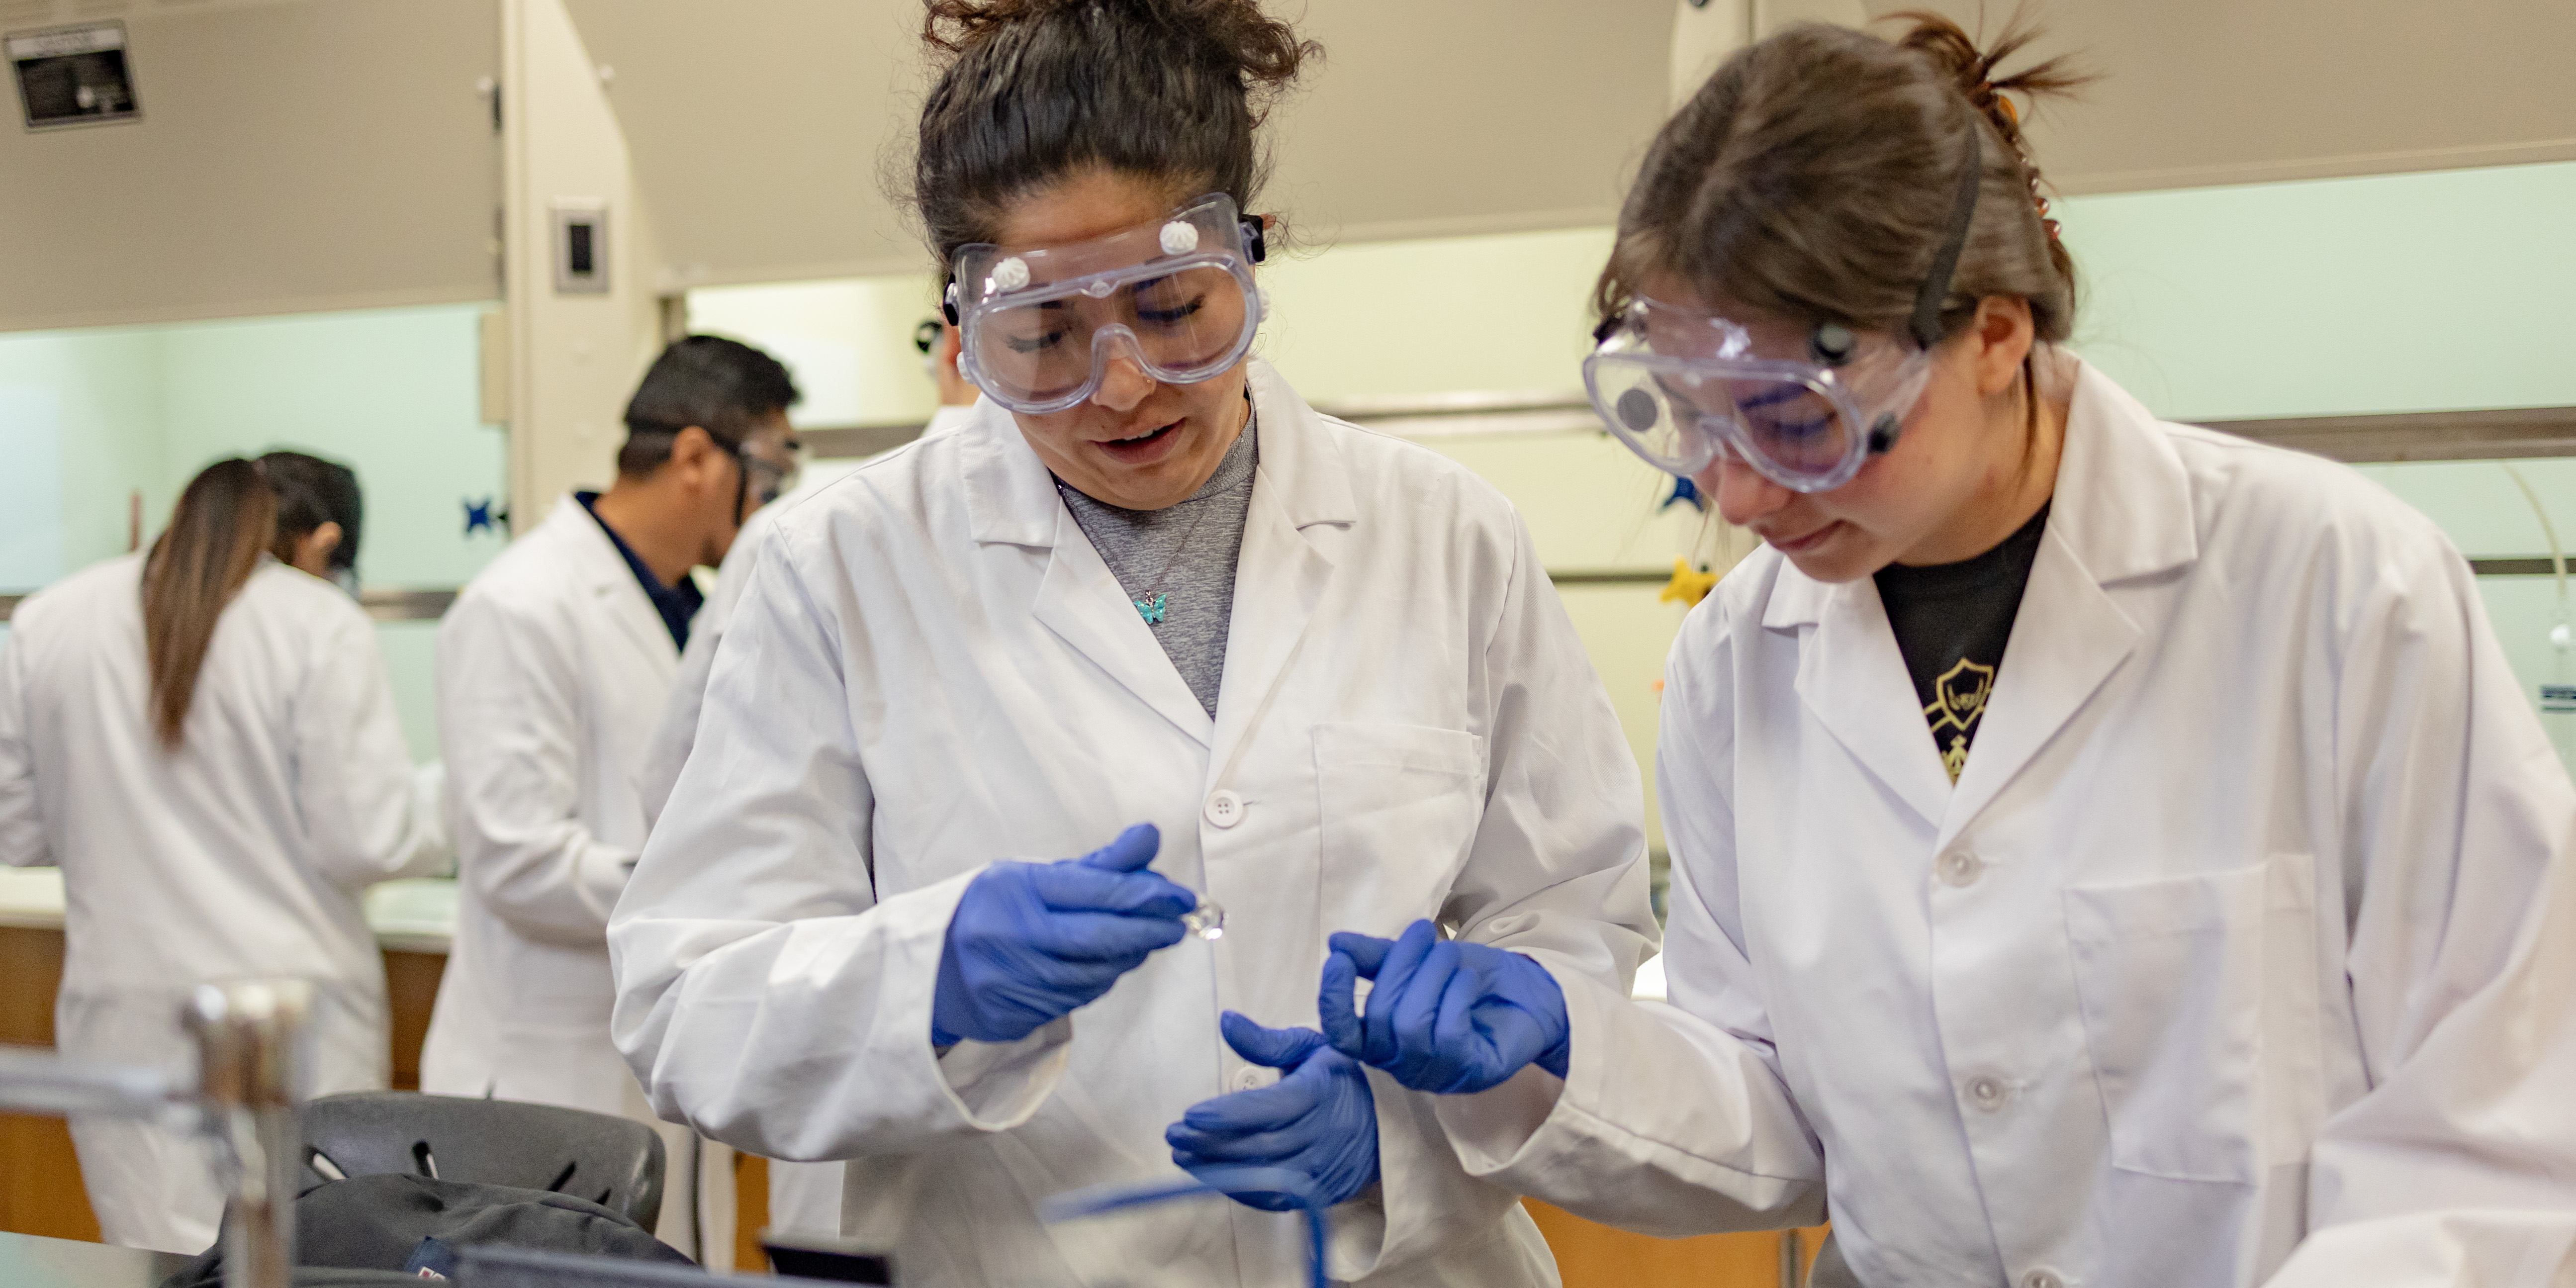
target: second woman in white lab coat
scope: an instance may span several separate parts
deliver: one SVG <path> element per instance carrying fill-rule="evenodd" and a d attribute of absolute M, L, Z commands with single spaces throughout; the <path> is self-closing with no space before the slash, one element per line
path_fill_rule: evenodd
<path fill-rule="evenodd" d="M 1253 88 L 1283 83 L 1311 51 L 1247 0 L 941 3 L 932 12 L 950 57 L 923 114 L 916 185 L 926 224 L 955 280 L 968 369 L 988 395 L 967 424 L 874 462 L 781 515 L 717 656 L 694 749 L 611 922 L 619 1041 L 662 1113 L 769 1157 L 848 1160 L 844 1233 L 892 1247 L 908 1278 L 962 1285 L 1301 1283 L 1306 1250 L 1295 1218 L 1215 1199 L 1094 1223 L 1043 1224 L 1040 1202 L 1067 1191 L 1259 1162 L 1299 1178 L 1246 1204 L 1329 1204 L 1332 1276 L 1365 1283 L 1536 1285 L 1555 1279 L 1544 1243 L 1510 1194 L 1466 1177 L 1422 1098 L 1322 1047 L 1312 982 L 1331 928 L 1393 929 L 1422 916 L 1618 991 L 1652 943 L 1637 775 L 1606 697 L 1512 507 L 1465 470 L 1427 450 L 1320 416 L 1248 349 L 1259 315 Z M 1183 940 L 1181 917 L 1202 892 L 1230 913 L 1219 941 Z"/>
<path fill-rule="evenodd" d="M 2071 353 L 2072 267 L 2041 207 L 2007 95 L 2061 83 L 2050 67 L 2005 80 L 1957 28 L 1931 18 L 1894 43 L 1837 28 L 1795 28 L 1733 57 L 1659 136 L 1624 212 L 1589 379 L 1605 420 L 1651 463 L 1700 481 L 1725 516 L 1767 540 L 1693 613 L 1671 652 L 1658 768 L 1673 860 L 1667 1006 L 1644 1005 L 1572 977 L 1539 1028 L 1571 1048 L 1558 1073 L 1520 1067 L 1470 1031 L 1434 1034 L 1415 1021 L 1425 989 L 1450 1009 L 1545 998 L 1550 989 L 1509 969 L 1455 987 L 1454 946 L 1347 939 L 1335 1007 L 1351 1016 L 1350 976 L 1377 981 L 1343 1044 L 1416 1084 L 1459 1087 L 1439 1108 L 1470 1171 L 1596 1217 L 1665 1235 L 1833 1221 L 1843 1265 L 1819 1264 L 1819 1283 L 2187 1288 L 2247 1285 L 2566 1285 L 2576 1273 L 2576 796 L 2495 642 L 2467 566 L 2433 524 L 2341 466 L 2158 418 Z"/>
<path fill-rule="evenodd" d="M 56 1008 L 56 1046 L 70 1057 L 186 1070 L 189 1048 L 178 1027 L 178 1004 L 195 985 L 218 977 L 297 976 L 316 982 L 314 1094 L 384 1088 L 389 1072 L 388 1022 L 381 954 L 362 913 L 361 895 L 373 882 L 436 871 L 450 859 L 433 775 L 413 773 L 370 619 L 328 575 L 335 545 L 355 551 L 355 512 L 338 522 L 318 484 L 353 501 L 347 471 L 312 458 L 275 453 L 261 461 L 219 460 L 186 487 L 168 528 L 147 554 L 114 559 L 70 576 L 20 605 L 0 660 L 0 860 L 61 867 L 67 900 L 65 973 Z M 76 1119 L 71 1126 L 84 1182 L 107 1242 L 192 1254 L 213 1243 L 224 1199 L 194 1139 L 140 1122 Z M 280 531 L 281 491 L 297 526 Z"/>

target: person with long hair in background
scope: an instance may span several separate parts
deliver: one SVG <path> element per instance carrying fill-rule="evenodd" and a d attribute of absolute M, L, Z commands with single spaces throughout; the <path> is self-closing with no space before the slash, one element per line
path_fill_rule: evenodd
<path fill-rule="evenodd" d="M 1896 39 L 1808 24 L 1734 55 L 1659 134 L 1623 211 L 1586 378 L 1606 423 L 1646 461 L 1699 483 L 1725 517 L 1766 541 L 1688 618 L 1669 659 L 1658 768 L 1672 858 L 1667 1007 L 1489 962 L 1429 935 L 1338 937 L 1322 1006 L 1337 1045 L 1409 1086 L 1433 1087 L 1470 1172 L 1600 1218 L 1662 1234 L 1834 1222 L 1817 1283 L 2203 1288 L 2249 1285 L 2568 1285 L 2576 1266 L 2576 795 L 2496 641 L 2468 566 L 2434 523 L 2339 464 L 2160 419 L 2070 351 L 2075 265 L 2045 207 L 2014 103 L 2075 81 L 2062 62 L 1998 73 L 2031 34 L 2018 26 L 1986 50 L 1945 18 L 1908 14 Z"/>
<path fill-rule="evenodd" d="M 186 485 L 168 526 L 145 553 L 110 559 L 50 586 L 19 605 L 0 656 L 0 862 L 60 867 L 66 892 L 66 963 L 56 1007 L 56 1047 L 72 1058 L 186 1069 L 189 1047 L 178 1026 L 179 1003 L 196 984 L 220 977 L 291 976 L 316 984 L 312 1094 L 385 1088 L 389 1075 L 388 1013 L 381 956 L 360 904 L 370 884 L 440 871 L 451 859 L 434 772 L 414 772 L 371 621 L 350 595 L 323 578 L 333 549 L 356 550 L 355 480 L 343 467 L 298 453 L 215 461 Z M 71 1128 L 87 1192 L 108 1243 L 192 1254 L 214 1243 L 224 1197 L 193 1138 L 140 1121 L 74 1119 Z"/>

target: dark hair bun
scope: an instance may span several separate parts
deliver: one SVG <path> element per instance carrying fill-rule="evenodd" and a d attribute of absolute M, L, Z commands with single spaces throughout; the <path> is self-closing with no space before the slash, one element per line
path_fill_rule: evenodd
<path fill-rule="evenodd" d="M 942 56 L 937 81 L 924 102 L 911 192 L 932 247 L 945 265 L 961 245 L 992 239 L 1008 203 L 1074 171 L 1094 167 L 1158 182 L 1173 201 L 1220 191 L 1250 212 L 1268 163 L 1257 135 L 1271 105 L 1321 49 L 1249 0 L 927 0 L 923 38 Z"/>
<path fill-rule="evenodd" d="M 1195 42 L 1222 56 L 1238 70 L 1247 88 L 1281 89 L 1292 83 L 1308 61 L 1321 57 L 1321 46 L 1300 38 L 1291 24 L 1268 17 L 1254 0 L 927 0 L 923 36 L 932 48 L 952 58 L 988 41 L 1014 26 L 1070 11 L 1090 9 L 1109 17 L 1125 18 L 1195 37 Z"/>

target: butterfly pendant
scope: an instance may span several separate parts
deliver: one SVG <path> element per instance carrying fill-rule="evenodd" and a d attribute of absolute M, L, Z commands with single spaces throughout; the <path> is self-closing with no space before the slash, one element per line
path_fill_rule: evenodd
<path fill-rule="evenodd" d="M 1147 624 L 1160 624 L 1165 621 L 1167 610 L 1167 595 L 1156 594 L 1150 600 L 1140 599 L 1131 602 Z"/>

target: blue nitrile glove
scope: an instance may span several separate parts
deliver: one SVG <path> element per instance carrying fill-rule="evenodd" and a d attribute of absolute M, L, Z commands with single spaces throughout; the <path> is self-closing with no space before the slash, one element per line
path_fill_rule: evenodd
<path fill-rule="evenodd" d="M 1159 833 L 1151 824 L 1138 824 L 1102 849 L 1078 859 L 1049 863 L 994 862 L 966 887 L 946 930 L 931 1015 L 932 1041 L 941 1047 L 965 1040 L 997 1043 L 1017 1040 L 1105 994 L 1121 975 L 1141 964 L 1152 952 L 1180 941 L 1186 932 L 1180 918 L 1197 904 L 1193 893 L 1145 869 L 1159 848 Z"/>
<path fill-rule="evenodd" d="M 1526 956 L 1480 944 L 1440 940 L 1431 921 L 1416 921 L 1394 941 L 1344 931 L 1330 936 L 1319 999 L 1322 1028 L 1336 1050 L 1384 1071 L 1410 1090 L 1439 1093 L 1472 1093 L 1498 1086 L 1531 1062 L 1563 1079 L 1568 1071 L 1570 1024 L 1561 988 L 1545 968 Z M 1361 976 L 1376 981 L 1362 1016 L 1355 1007 L 1355 980 Z"/>
<path fill-rule="evenodd" d="M 1237 1201 L 1268 1212 L 1327 1207 L 1354 1199 L 1380 1176 L 1374 1100 L 1361 1065 L 1331 1048 L 1320 1033 L 1304 1028 L 1268 1029 L 1231 1010 L 1220 1017 L 1223 1036 L 1236 1052 L 1254 1064 L 1288 1070 L 1287 1077 L 1270 1086 L 1220 1096 L 1192 1106 L 1165 1134 L 1177 1165 L 1222 1187 L 1226 1168 L 1261 1167 L 1299 1174 L 1309 1182 L 1299 1193 L 1253 1192 L 1229 1194 Z"/>

